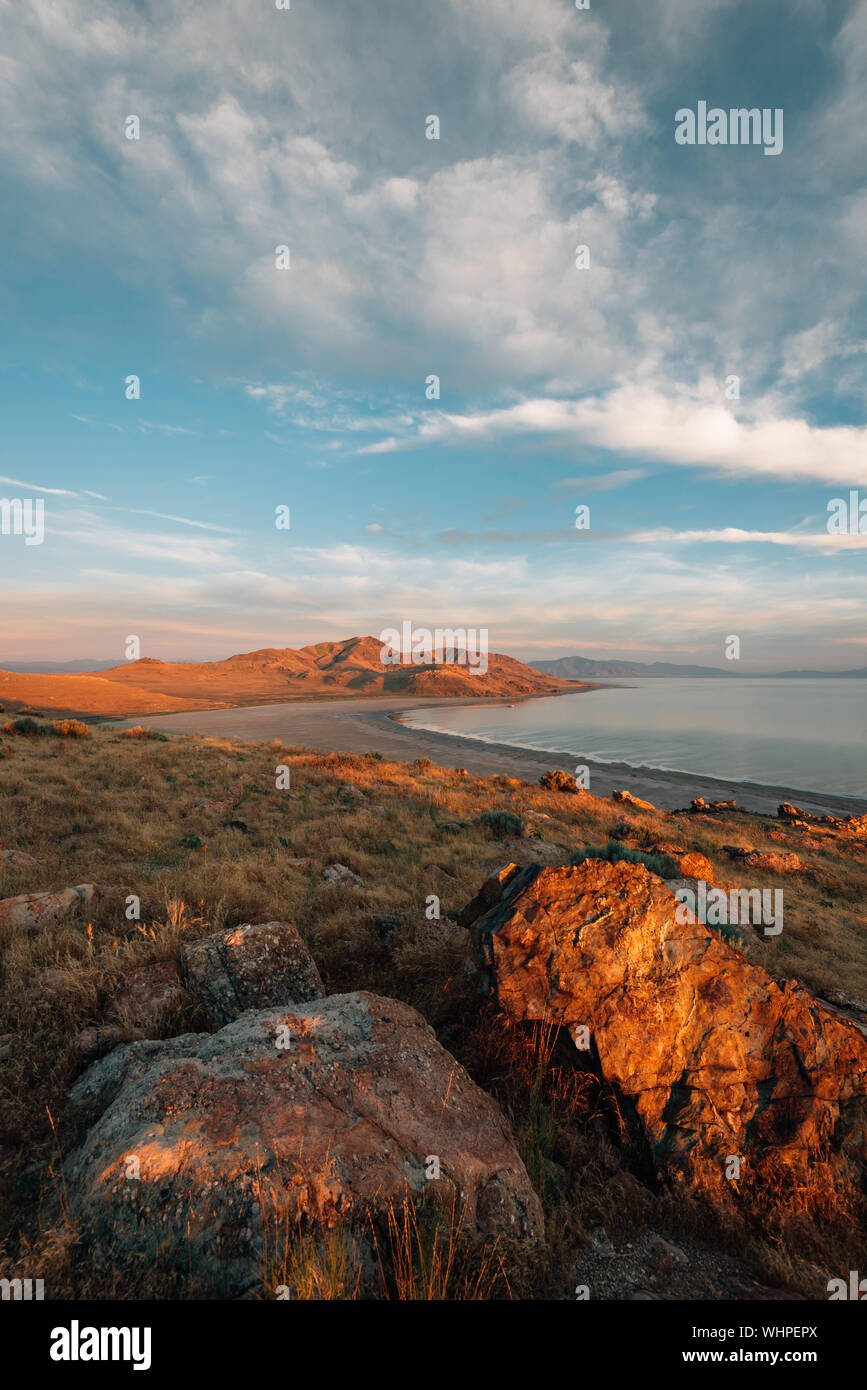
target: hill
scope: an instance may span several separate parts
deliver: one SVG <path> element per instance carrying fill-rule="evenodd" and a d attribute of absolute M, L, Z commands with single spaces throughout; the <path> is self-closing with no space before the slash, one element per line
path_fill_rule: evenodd
<path fill-rule="evenodd" d="M 648 663 L 624 660 L 589 659 L 577 655 L 558 659 L 531 662 L 532 668 L 544 674 L 574 680 L 592 680 L 633 676 L 667 678 L 680 677 L 763 678 L 867 678 L 867 668 L 836 671 L 808 670 L 790 670 L 778 672 L 750 672 L 698 665 L 658 662 Z"/>
<path fill-rule="evenodd" d="M 372 637 L 356 637 L 342 641 L 321 643 L 295 650 L 270 648 L 234 655 L 223 661 L 197 663 L 167 662 L 146 657 L 95 673 L 22 673 L 0 670 L 0 700 L 10 712 L 24 704 L 57 712 L 112 716 L 147 714 L 331 696 L 387 693 L 433 697 L 517 697 L 575 689 L 573 681 L 541 673 L 508 656 L 489 654 L 487 672 L 476 674 L 458 665 L 386 666 L 380 661 L 381 641 Z"/>

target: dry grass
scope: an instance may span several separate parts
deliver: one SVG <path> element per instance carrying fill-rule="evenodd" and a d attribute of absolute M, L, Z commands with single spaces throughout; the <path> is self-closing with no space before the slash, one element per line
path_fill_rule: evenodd
<path fill-rule="evenodd" d="M 779 1202 L 746 1220 L 657 1186 L 617 1125 L 615 1101 L 595 1080 L 558 1064 L 556 1036 L 511 1029 L 481 1009 L 464 978 L 465 933 L 451 922 L 491 870 L 513 858 L 533 860 L 533 838 L 497 842 L 478 817 L 494 810 L 523 818 L 531 833 L 562 848 L 563 863 L 577 850 L 618 838 L 639 849 L 668 840 L 707 854 L 726 886 L 785 887 L 785 930 L 780 938 L 750 942 L 749 955 L 778 976 L 867 996 L 867 847 L 811 840 L 767 817 L 674 817 L 501 778 L 480 779 L 429 766 L 386 763 L 374 755 L 320 755 L 297 748 L 92 727 L 90 737 L 10 737 L 0 768 L 0 846 L 36 856 L 44 868 L 0 867 L 0 897 L 92 881 L 121 886 L 141 899 L 141 921 L 128 921 L 116 903 L 97 903 L 87 915 L 39 930 L 5 929 L 0 935 L 0 1045 L 6 1053 L 0 1081 L 0 1236 L 4 1270 L 49 1277 L 56 1294 L 113 1295 L 90 1277 L 58 1192 L 59 1158 L 78 1138 L 77 1122 L 65 1105 L 66 1090 L 85 1064 L 76 1040 L 83 1029 L 102 1025 L 134 966 L 174 959 L 183 941 L 247 921 L 292 920 L 308 940 L 329 992 L 365 988 L 405 1000 L 431 1021 L 442 1041 L 505 1109 L 549 1220 L 545 1262 L 477 1251 L 465 1261 L 461 1232 L 441 1223 L 433 1247 L 420 1217 L 399 1210 L 368 1244 L 377 1260 L 359 1282 L 354 1235 L 299 1236 L 271 1261 L 305 1297 L 570 1297 L 571 1264 L 593 1225 L 603 1224 L 613 1240 L 648 1227 L 675 1240 L 702 1241 L 739 1258 L 763 1276 L 815 1294 L 815 1269 L 857 1268 L 854 1236 L 809 1228 Z M 795 850 L 825 877 L 786 879 L 736 868 L 721 851 L 724 844 Z M 122 1036 L 165 1036 L 202 1025 L 190 1000 L 147 1023 L 121 1012 Z M 364 891 L 329 886 L 321 879 L 323 866 L 336 860 L 363 877 Z M 442 920 L 426 919 L 425 904 L 433 894 L 440 899 Z M 277 764 L 290 767 L 291 788 L 275 787 Z M 290 866 L 286 860 L 310 856 L 312 866 Z"/>

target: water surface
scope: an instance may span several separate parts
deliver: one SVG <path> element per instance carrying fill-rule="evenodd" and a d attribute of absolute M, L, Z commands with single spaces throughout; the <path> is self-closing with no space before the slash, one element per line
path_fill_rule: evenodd
<path fill-rule="evenodd" d="M 435 707 L 407 711 L 403 719 L 409 726 L 554 753 L 580 761 L 617 762 L 728 779 L 867 797 L 867 682 L 857 679 L 797 679 L 719 678 L 659 679 L 630 677 L 626 686 L 526 701 L 515 705 Z"/>

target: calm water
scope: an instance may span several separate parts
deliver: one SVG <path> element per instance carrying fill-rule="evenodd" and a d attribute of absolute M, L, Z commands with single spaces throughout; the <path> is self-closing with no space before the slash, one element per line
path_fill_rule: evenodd
<path fill-rule="evenodd" d="M 608 687 L 582 694 L 537 699 L 514 706 L 446 707 L 410 711 L 405 721 L 413 726 L 601 762 L 614 762 L 849 795 L 867 796 L 867 682 L 857 679 L 629 679 L 629 688 Z"/>

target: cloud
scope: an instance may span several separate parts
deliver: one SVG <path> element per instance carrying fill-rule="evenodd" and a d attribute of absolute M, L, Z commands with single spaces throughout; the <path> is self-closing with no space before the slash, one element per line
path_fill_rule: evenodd
<path fill-rule="evenodd" d="M 508 97 L 527 119 L 541 130 L 557 134 L 562 140 L 593 149 L 605 141 L 610 143 L 642 127 L 645 119 L 635 95 L 623 86 L 605 81 L 598 75 L 597 64 L 584 58 L 571 58 L 563 52 L 547 51 L 532 55 L 512 69 L 505 79 L 504 88 Z"/>
<path fill-rule="evenodd" d="M 19 488 L 29 492 L 38 492 L 57 496 L 74 497 L 78 494 L 69 490 L 42 486 L 4 476 L 0 476 L 0 484 L 3 484 Z"/>
<path fill-rule="evenodd" d="M 798 417 L 760 418 L 741 421 L 721 398 L 722 389 L 691 391 L 686 388 L 666 394 L 649 385 L 624 385 L 606 393 L 577 400 L 533 398 L 508 407 L 463 415 L 441 413 L 419 426 L 413 435 L 388 437 L 358 453 L 387 453 L 416 445 L 452 443 L 466 445 L 531 434 L 553 435 L 674 466 L 698 466 L 723 476 L 747 476 L 857 484 L 863 477 L 867 427 L 849 426 L 817 427 Z"/>
<path fill-rule="evenodd" d="M 114 509 L 156 518 L 196 528 L 232 534 L 239 534 L 235 529 L 215 524 L 144 509 L 124 507 Z"/>
<path fill-rule="evenodd" d="M 665 541 L 680 544 L 710 543 L 717 544 L 767 544 L 833 553 L 845 549 L 867 549 L 867 534 L 848 535 L 812 534 L 782 531 L 778 532 L 763 532 L 731 527 L 716 529 L 678 531 L 668 528 L 658 527 L 651 529 L 624 534 L 621 539 L 633 544 L 653 544 Z"/>
<path fill-rule="evenodd" d="M 198 436 L 200 432 L 177 426 L 157 423 L 142 419 L 137 420 L 139 429 L 143 432 L 147 432 L 153 430 L 164 433 L 168 435 L 175 435 Z"/>
<path fill-rule="evenodd" d="M 568 493 L 618 490 L 640 480 L 648 475 L 648 470 L 640 468 L 631 469 L 615 469 L 604 474 L 564 479 L 549 491 L 552 496 Z"/>

